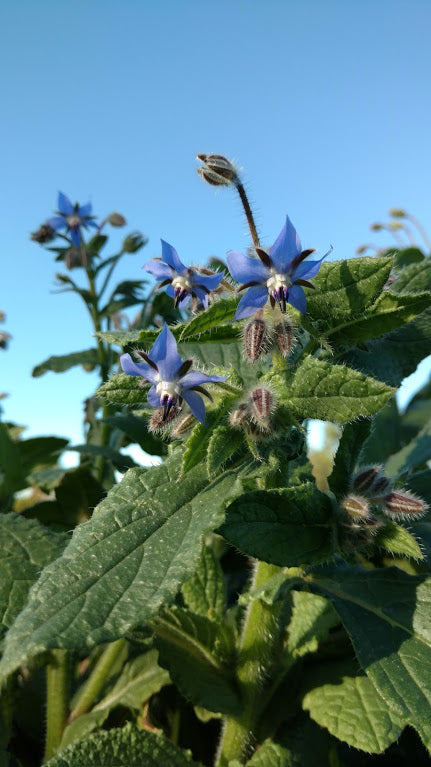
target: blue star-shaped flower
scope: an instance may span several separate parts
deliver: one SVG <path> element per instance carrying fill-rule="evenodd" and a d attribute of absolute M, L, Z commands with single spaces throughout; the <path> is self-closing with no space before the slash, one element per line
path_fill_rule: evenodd
<path fill-rule="evenodd" d="M 207 309 L 209 293 L 217 288 L 224 276 L 224 272 L 205 275 L 190 267 L 186 267 L 180 260 L 174 247 L 162 240 L 162 259 L 155 258 L 146 263 L 143 268 L 158 280 L 162 280 L 159 288 L 168 285 L 167 294 L 174 298 L 175 309 L 178 305 L 182 308 L 187 302 L 191 295 L 199 300 Z"/>
<path fill-rule="evenodd" d="M 256 247 L 259 260 L 235 251 L 229 251 L 226 259 L 233 278 L 242 284 L 238 291 L 248 288 L 238 306 L 234 319 L 238 320 L 250 316 L 263 307 L 269 297 L 272 307 L 277 301 L 282 312 L 286 312 L 286 303 L 290 304 L 304 314 L 306 310 L 306 299 L 303 287 L 314 287 L 307 280 L 316 275 L 324 258 L 331 252 L 332 248 L 318 261 L 306 260 L 314 250 L 302 250 L 300 239 L 288 216 L 286 216 L 286 222 L 280 234 L 268 252 Z"/>
<path fill-rule="evenodd" d="M 225 381 L 226 377 L 205 374 L 198 371 L 191 371 L 192 360 L 183 361 L 177 351 L 177 345 L 173 335 L 165 323 L 152 348 L 147 354 L 141 351 L 136 352 L 145 362 L 135 363 L 129 354 L 123 354 L 120 359 L 122 370 L 129 375 L 140 376 L 152 384 L 147 396 L 149 404 L 153 407 L 164 407 L 163 420 L 167 418 L 171 409 L 185 400 L 196 419 L 203 424 L 205 420 L 205 405 L 198 391 L 211 399 L 210 395 L 201 386 L 206 383 Z"/>
<path fill-rule="evenodd" d="M 57 215 L 48 220 L 47 225 L 56 231 L 65 228 L 70 234 L 72 242 L 75 247 L 80 247 L 82 240 L 81 231 L 81 227 L 87 228 L 89 226 L 98 229 L 98 225 L 95 223 L 94 218 L 91 214 L 92 208 L 91 202 L 81 206 L 77 203 L 73 205 L 69 198 L 61 192 L 58 193 L 58 208 Z"/>

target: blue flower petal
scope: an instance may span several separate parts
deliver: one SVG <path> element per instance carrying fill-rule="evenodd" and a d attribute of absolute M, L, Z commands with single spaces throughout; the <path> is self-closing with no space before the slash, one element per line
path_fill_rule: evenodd
<path fill-rule="evenodd" d="M 203 401 L 200 395 L 193 391 L 187 390 L 180 394 L 189 406 L 192 413 L 200 423 L 204 424 L 205 420 L 205 406 Z"/>
<path fill-rule="evenodd" d="M 193 287 L 193 291 L 204 307 L 206 309 L 208 305 L 208 295 L 205 290 L 195 285 Z"/>
<path fill-rule="evenodd" d="M 269 269 L 259 260 L 245 255 L 239 252 L 233 251 L 227 252 L 227 261 L 230 272 L 235 280 L 242 284 L 246 284 L 252 281 L 261 283 L 266 282 L 269 276 Z"/>
<path fill-rule="evenodd" d="M 51 218 L 47 221 L 47 225 L 51 227 L 52 229 L 57 230 L 63 228 L 67 226 L 67 223 L 64 217 L 60 216 L 56 216 Z"/>
<path fill-rule="evenodd" d="M 69 198 L 60 191 L 58 194 L 58 209 L 63 215 L 68 216 L 74 214 L 74 207 Z"/>
<path fill-rule="evenodd" d="M 309 279 L 313 277 L 317 274 L 319 270 L 323 260 L 332 252 L 332 246 L 329 251 L 319 260 L 305 260 L 299 264 L 297 268 L 293 270 L 292 277 L 293 282 L 298 279 Z"/>
<path fill-rule="evenodd" d="M 162 245 L 162 260 L 174 269 L 178 274 L 182 275 L 187 272 L 187 267 L 181 262 L 179 258 L 176 249 L 168 243 L 162 239 L 161 241 Z"/>
<path fill-rule="evenodd" d="M 157 364 L 159 372 L 160 380 L 169 381 L 175 380 L 178 370 L 182 364 L 182 360 L 177 351 L 177 345 L 173 335 L 165 322 L 162 330 L 159 334 L 148 356 Z"/>
<path fill-rule="evenodd" d="M 195 386 L 213 382 L 218 382 L 226 380 L 227 376 L 223 377 L 215 375 L 208 375 L 199 371 L 191 371 L 180 378 L 179 381 L 182 390 L 185 390 Z"/>
<path fill-rule="evenodd" d="M 78 248 L 81 244 L 82 241 L 81 234 L 79 227 L 73 227 L 69 229 L 70 233 L 70 235 L 73 245 Z"/>
<path fill-rule="evenodd" d="M 277 239 L 270 249 L 270 256 L 276 270 L 281 273 L 287 273 L 291 262 L 302 250 L 300 239 L 288 216 L 286 216 L 286 222 Z"/>
<path fill-rule="evenodd" d="M 255 286 L 250 288 L 249 288 L 242 298 L 238 305 L 234 320 L 237 320 L 245 318 L 255 313 L 256 311 L 264 306 L 268 297 L 268 291 L 266 286 Z"/>
<path fill-rule="evenodd" d="M 144 362 L 138 363 L 134 362 L 130 354 L 125 354 L 121 355 L 120 360 L 121 368 L 126 374 L 134 376 L 141 376 L 152 383 L 156 383 L 158 379 L 157 372 L 151 366 Z"/>
<path fill-rule="evenodd" d="M 149 390 L 147 396 L 147 400 L 152 407 L 156 407 L 157 408 L 161 406 L 160 394 L 157 393 L 155 384 Z"/>
<path fill-rule="evenodd" d="M 224 270 L 222 273 L 218 273 L 211 275 L 203 275 L 199 273 L 195 272 L 193 275 L 193 284 L 197 286 L 202 286 L 208 290 L 212 291 L 216 289 L 220 283 L 224 275 Z"/>
<path fill-rule="evenodd" d="M 84 222 L 85 226 L 90 226 L 99 230 L 100 230 L 100 228 L 98 224 L 93 220 L 92 221 L 91 219 Z"/>
<path fill-rule="evenodd" d="M 174 275 L 173 269 L 169 265 L 162 261 L 158 259 L 152 259 L 143 265 L 143 269 L 151 274 L 158 280 L 173 279 Z"/>
<path fill-rule="evenodd" d="M 306 312 L 306 297 L 304 291 L 302 287 L 298 285 L 293 285 L 288 292 L 288 303 L 289 303 L 303 314 L 307 313 Z"/>
<path fill-rule="evenodd" d="M 92 205 L 90 202 L 86 204 L 78 207 L 78 214 L 81 219 L 87 218 L 87 217 L 91 216 L 92 210 Z"/>

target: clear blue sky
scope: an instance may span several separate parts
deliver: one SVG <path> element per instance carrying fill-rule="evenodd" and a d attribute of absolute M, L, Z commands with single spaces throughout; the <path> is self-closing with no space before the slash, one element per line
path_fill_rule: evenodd
<path fill-rule="evenodd" d="M 431 7 L 429 0 L 213 0 L 125 0 L 121 3 L 108 0 L 3 0 L 0 7 L 1 205 L 1 280 L 0 307 L 8 316 L 3 329 L 14 335 L 8 351 L 0 354 L 0 390 L 11 394 L 3 403 L 6 418 L 28 426 L 27 435 L 55 433 L 81 442 L 82 399 L 93 391 L 97 379 L 78 370 L 31 379 L 31 368 L 49 356 L 91 347 L 91 327 L 76 297 L 52 292 L 57 264 L 27 237 L 55 209 L 58 189 L 82 203 L 90 200 L 100 218 L 115 209 L 127 216 L 130 229 L 141 229 L 150 239 L 145 251 L 126 259 L 118 277 L 140 279 L 143 262 L 159 253 L 160 236 L 172 243 L 184 261 L 203 262 L 211 253 L 223 257 L 228 249 L 243 249 L 250 242 L 239 204 L 228 191 L 212 189 L 202 183 L 195 172 L 197 152 L 226 153 L 243 167 L 263 240 L 272 244 L 288 211 L 306 247 L 317 247 L 322 254 L 332 243 L 336 260 L 354 256 L 357 246 L 372 239 L 381 246 L 393 241 L 368 232 L 369 223 L 384 218 L 389 207 L 404 206 L 431 229 L 429 188 L 431 109 L 429 94 Z"/>

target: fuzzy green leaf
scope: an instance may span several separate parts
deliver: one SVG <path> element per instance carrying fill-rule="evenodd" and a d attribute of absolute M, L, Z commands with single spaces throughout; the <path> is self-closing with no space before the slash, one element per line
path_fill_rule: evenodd
<path fill-rule="evenodd" d="M 226 420 L 226 416 L 235 401 L 235 397 L 230 396 L 226 396 L 216 409 L 206 411 L 205 424 L 197 423 L 186 443 L 183 460 L 182 471 L 183 474 L 187 473 L 192 468 L 205 460 L 210 440 L 214 429 Z"/>
<path fill-rule="evenodd" d="M 227 509 L 226 520 L 219 531 L 223 536 L 247 555 L 259 558 L 266 562 L 281 566 L 295 566 L 326 561 L 333 556 L 335 543 L 331 503 L 328 497 L 317 490 L 313 484 L 309 483 L 298 487 L 267 491 L 257 491 L 246 493 L 232 503 Z"/>
<path fill-rule="evenodd" d="M 351 638 L 360 664 L 394 716 L 417 729 L 427 748 L 431 750 L 431 720 L 429 714 L 431 702 L 431 624 L 429 618 L 429 606 L 431 602 L 431 578 L 425 576 L 411 576 L 396 568 L 389 568 L 367 571 L 357 568 L 326 567 L 306 578 L 318 591 L 331 600 Z"/>
<path fill-rule="evenodd" d="M 327 637 L 330 629 L 339 623 L 339 619 L 331 604 L 327 599 L 306 591 L 292 591 L 292 615 L 289 623 L 287 648 L 290 654 L 296 658 L 317 650 L 320 641 Z"/>
<path fill-rule="evenodd" d="M 378 411 L 392 395 L 395 390 L 378 381 L 346 367 L 332 364 L 308 356 L 296 369 L 291 379 L 285 381 L 280 373 L 271 374 L 271 379 L 278 388 L 283 402 L 298 419 L 312 418 L 340 423 L 350 421 L 360 416 L 368 416 Z"/>
<path fill-rule="evenodd" d="M 382 528 L 378 529 L 375 536 L 374 541 L 377 545 L 390 552 L 397 555 L 402 555 L 419 560 L 423 559 L 423 555 L 419 543 L 413 535 L 403 527 L 392 521 L 388 520 Z"/>
<path fill-rule="evenodd" d="M 91 520 L 78 527 L 62 557 L 44 570 L 26 605 L 7 636 L 4 655 L 0 667 L 1 672 L 5 677 L 26 659 L 50 648 L 81 649 L 122 637 L 133 627 L 151 618 L 162 605 L 172 600 L 182 582 L 193 574 L 201 553 L 202 537 L 223 520 L 222 504 L 241 491 L 241 481 L 237 474 L 227 472 L 209 485 L 205 466 L 198 466 L 179 481 L 178 475 L 181 456 L 177 452 L 161 466 L 144 469 L 132 469 L 96 509 Z"/>
<path fill-rule="evenodd" d="M 252 758 L 246 763 L 246 767 L 292 767 L 292 761 L 288 750 L 281 745 L 269 739 L 267 739 L 254 754 Z"/>
<path fill-rule="evenodd" d="M 235 687 L 234 679 L 231 670 L 233 666 L 235 644 L 232 629 L 226 623 L 213 621 L 205 617 L 180 608 L 163 609 L 152 624 L 156 637 L 155 643 L 159 653 L 159 663 L 167 668 L 173 681 L 188 700 L 211 711 L 227 714 L 239 714 L 242 709 L 241 701 Z"/>
<path fill-rule="evenodd" d="M 171 767 L 203 767 L 198 763 L 193 761 L 189 753 L 178 748 L 162 734 L 154 734 L 128 725 L 124 728 L 92 734 L 84 740 L 80 740 L 70 745 L 47 762 L 44 767 L 144 767 L 160 767 L 165 764 Z"/>
<path fill-rule="evenodd" d="M 85 365 L 96 366 L 99 362 L 97 349 L 93 348 L 79 352 L 71 353 L 66 355 L 52 356 L 43 362 L 33 368 L 32 377 L 39 377 L 49 371 L 59 373 L 64 372 L 75 366 L 79 365 L 83 366 Z"/>
<path fill-rule="evenodd" d="M 223 615 L 226 608 L 226 602 L 225 585 L 223 573 L 220 563 L 211 546 L 204 545 L 202 551 L 202 555 L 195 573 L 190 580 L 186 581 L 182 586 L 182 593 L 186 603 L 192 612 L 211 618 Z"/>
<path fill-rule="evenodd" d="M 351 479 L 356 464 L 363 444 L 369 434 L 371 424 L 369 419 L 364 419 L 350 424 L 345 425 L 336 454 L 334 462 L 333 470 L 328 480 L 330 488 L 337 498 L 340 498 L 347 494 L 350 489 Z"/>
<path fill-rule="evenodd" d="M 224 298 L 218 300 L 204 311 L 199 314 L 186 324 L 181 333 L 179 341 L 184 341 L 190 338 L 198 336 L 204 332 L 217 327 L 232 320 L 235 314 L 239 299 L 236 297 Z"/>
<path fill-rule="evenodd" d="M 341 325 L 327 333 L 330 343 L 334 345 L 353 345 L 377 338 L 399 327 L 403 326 L 415 318 L 431 305 L 431 294 L 427 292 L 413 295 L 404 295 L 388 292 L 383 292 L 372 306 L 368 308 L 364 314 L 347 320 Z"/>
<path fill-rule="evenodd" d="M 207 458 L 207 468 L 209 476 L 215 475 L 240 447 L 244 446 L 244 433 L 238 429 L 233 429 L 226 425 L 221 425 L 213 429 L 208 443 Z"/>
<path fill-rule="evenodd" d="M 419 263 L 415 263 L 403 269 L 398 275 L 396 280 L 390 288 L 397 293 L 408 293 L 421 292 L 425 290 L 431 290 L 431 258 L 426 258 Z"/>
<path fill-rule="evenodd" d="M 324 672 L 327 682 L 322 684 L 318 678 L 314 680 L 315 687 L 306 694 L 303 700 L 303 707 L 320 726 L 327 728 L 332 735 L 358 749 L 371 753 L 383 753 L 399 736 L 403 728 L 402 720 L 390 710 L 368 676 L 348 676 L 342 674 L 342 663 L 325 663 Z"/>
<path fill-rule="evenodd" d="M 128 375 L 124 373 L 119 373 L 113 375 L 109 380 L 100 386 L 96 393 L 96 395 L 110 402 L 121 403 L 132 407 L 142 405 L 147 403 L 147 387 L 143 388 L 140 383 L 141 379 L 137 377 Z"/>
<path fill-rule="evenodd" d="M 68 535 L 61 533 L 55 533 L 44 527 L 35 520 L 28 520 L 15 513 L 0 514 L 0 567 L 2 575 L 0 582 L 0 638 L 2 638 L 26 603 L 29 590 L 32 585 L 39 577 L 41 570 L 50 562 L 60 556 L 69 539 Z"/>
<path fill-rule="evenodd" d="M 319 273 L 313 280 L 316 290 L 307 295 L 307 319 L 314 321 L 323 333 L 334 332 L 343 325 L 343 321 L 362 315 L 366 308 L 374 302 L 381 292 L 389 276 L 393 263 L 393 257 L 370 258 L 365 257 L 340 261 L 323 263 Z"/>

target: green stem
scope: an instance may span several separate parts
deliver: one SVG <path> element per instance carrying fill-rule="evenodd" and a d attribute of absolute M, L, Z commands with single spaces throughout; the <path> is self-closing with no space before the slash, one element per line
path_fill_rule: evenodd
<path fill-rule="evenodd" d="M 107 646 L 97 663 L 86 684 L 83 690 L 79 696 L 69 717 L 69 723 L 90 710 L 93 704 L 99 695 L 114 664 L 126 643 L 125 639 L 119 639 Z"/>
<path fill-rule="evenodd" d="M 47 723 L 45 753 L 45 761 L 48 761 L 56 752 L 60 744 L 68 713 L 69 673 L 69 653 L 65 650 L 53 650 L 50 655 L 50 661 L 46 668 L 47 676 Z"/>
<path fill-rule="evenodd" d="M 236 759 L 243 764 L 254 750 L 254 734 L 262 708 L 264 697 L 264 691 L 271 678 L 271 672 L 281 648 L 284 624 L 281 619 L 282 601 L 270 606 L 256 598 L 247 609 L 238 655 L 237 671 L 237 681 L 243 704 L 243 710 L 240 716 L 226 719 L 216 760 L 217 767 L 227 767 L 230 761 Z M 279 567 L 262 562 L 257 562 L 251 587 L 253 589 L 262 585 L 279 571 Z"/>

